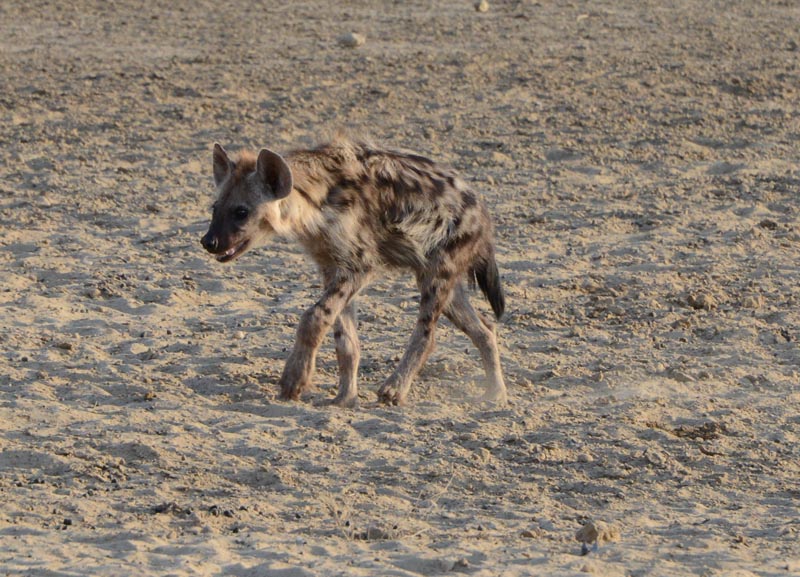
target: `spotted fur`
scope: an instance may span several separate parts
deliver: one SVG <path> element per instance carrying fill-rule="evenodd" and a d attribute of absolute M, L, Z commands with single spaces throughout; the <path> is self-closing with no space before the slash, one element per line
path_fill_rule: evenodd
<path fill-rule="evenodd" d="M 232 161 L 221 146 L 214 145 L 214 174 L 218 195 L 209 229 L 201 244 L 223 262 L 232 260 L 275 233 L 295 237 L 319 265 L 324 283 L 324 293 L 317 303 L 301 316 L 295 344 L 280 380 L 281 394 L 284 399 L 297 399 L 311 384 L 317 351 L 325 334 L 333 327 L 340 373 L 339 392 L 333 403 L 352 407 L 357 401 L 357 374 L 360 352 L 356 331 L 355 302 L 357 294 L 384 268 L 412 270 L 420 290 L 420 308 L 415 328 L 400 364 L 379 390 L 379 399 L 392 405 L 405 402 L 410 385 L 433 348 L 435 326 L 442 313 L 469 336 L 480 352 L 488 381 L 485 399 L 505 403 L 506 395 L 493 320 L 475 311 L 468 299 L 465 284 L 480 286 L 498 320 L 506 307 L 496 263 L 490 216 L 483 200 L 450 169 L 413 153 L 381 149 L 368 143 L 339 139 L 313 149 L 292 151 L 284 158 L 264 148 L 258 155 L 245 151 Z"/>

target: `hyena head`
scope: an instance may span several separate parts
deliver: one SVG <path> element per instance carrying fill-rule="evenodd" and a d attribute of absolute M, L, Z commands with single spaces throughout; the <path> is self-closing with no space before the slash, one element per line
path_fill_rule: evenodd
<path fill-rule="evenodd" d="M 208 231 L 201 239 L 201 245 L 221 262 L 232 261 L 274 232 L 280 221 L 279 200 L 286 197 L 291 191 L 293 186 L 291 170 L 281 156 L 267 149 L 262 149 L 257 156 L 247 152 L 242 153 L 233 161 L 219 144 L 214 144 L 213 171 L 217 192 L 217 199 L 213 206 L 212 218 Z"/>

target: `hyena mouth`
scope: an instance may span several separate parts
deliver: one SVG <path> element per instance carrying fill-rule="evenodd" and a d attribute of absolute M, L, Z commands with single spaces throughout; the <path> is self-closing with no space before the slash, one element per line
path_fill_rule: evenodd
<path fill-rule="evenodd" d="M 219 262 L 228 262 L 238 258 L 241 254 L 245 252 L 249 245 L 249 238 L 236 245 L 223 253 L 217 255 L 216 258 Z"/>

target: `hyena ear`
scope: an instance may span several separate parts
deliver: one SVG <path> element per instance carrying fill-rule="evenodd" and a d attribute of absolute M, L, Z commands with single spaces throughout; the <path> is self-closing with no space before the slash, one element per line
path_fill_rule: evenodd
<path fill-rule="evenodd" d="M 215 142 L 213 152 L 213 172 L 215 184 L 217 187 L 227 178 L 232 171 L 233 167 L 233 163 L 229 158 L 224 148 L 219 144 Z"/>
<path fill-rule="evenodd" d="M 278 154 L 266 148 L 260 151 L 258 157 L 256 167 L 256 173 L 258 177 L 266 186 L 275 198 L 280 199 L 288 196 L 292 189 L 293 185 L 293 179 L 291 171 L 285 160 Z"/>

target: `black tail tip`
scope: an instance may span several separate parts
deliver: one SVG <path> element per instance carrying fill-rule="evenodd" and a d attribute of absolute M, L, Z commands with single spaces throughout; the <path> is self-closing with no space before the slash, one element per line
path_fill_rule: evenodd
<path fill-rule="evenodd" d="M 491 257 L 474 268 L 473 273 L 478 285 L 488 301 L 497 319 L 501 319 L 505 310 L 505 296 L 501 286 L 499 273 L 496 262 L 493 257 Z"/>

